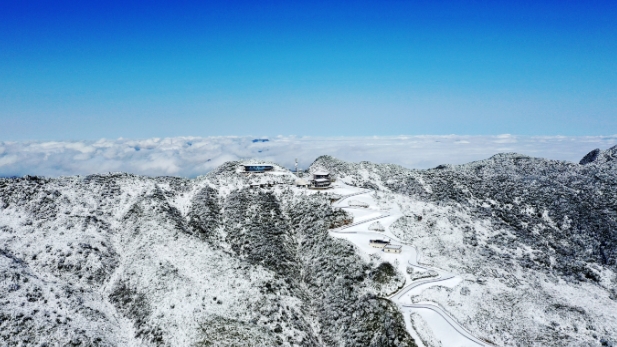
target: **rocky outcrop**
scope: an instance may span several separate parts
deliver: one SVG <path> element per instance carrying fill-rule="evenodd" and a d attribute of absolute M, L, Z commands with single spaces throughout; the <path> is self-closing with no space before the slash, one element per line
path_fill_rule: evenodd
<path fill-rule="evenodd" d="M 584 165 L 593 163 L 598 164 L 603 164 L 617 159 L 617 145 L 607 150 L 603 151 L 599 149 L 595 149 L 587 154 L 587 155 L 583 157 L 579 163 L 580 165 Z"/>

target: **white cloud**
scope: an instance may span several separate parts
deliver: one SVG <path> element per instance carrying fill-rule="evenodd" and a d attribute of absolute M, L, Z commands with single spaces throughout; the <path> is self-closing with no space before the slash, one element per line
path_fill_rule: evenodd
<path fill-rule="evenodd" d="M 508 135 L 486 136 L 469 136 L 453 135 L 439 136 L 423 135 L 418 136 L 368 137 L 308 137 L 278 136 L 266 142 L 255 142 L 249 137 L 190 137 L 156 138 L 137 140 L 126 139 L 89 141 L 17 142 L 0 142 L 0 176 L 13 176 L 32 175 L 55 176 L 115 172 L 120 171 L 146 175 L 171 175 L 191 177 L 206 173 L 226 161 L 247 158 L 258 158 L 277 162 L 289 168 L 293 167 L 294 159 L 298 158 L 301 167 L 306 168 L 319 155 L 328 154 L 347 161 L 369 161 L 381 163 L 393 163 L 412 168 L 427 168 L 447 163 L 458 164 L 486 158 L 501 152 L 515 152 L 532 156 L 578 162 L 586 153 L 595 148 L 605 149 L 617 145 L 617 135 L 609 136 L 570 137 L 564 136 L 522 136 Z"/>

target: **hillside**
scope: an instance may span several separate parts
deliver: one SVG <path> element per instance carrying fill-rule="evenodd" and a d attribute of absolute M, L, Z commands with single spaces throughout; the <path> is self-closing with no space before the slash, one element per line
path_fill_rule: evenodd
<path fill-rule="evenodd" d="M 434 286 L 411 299 L 416 302 L 433 301 L 444 307 L 463 325 L 479 336 L 500 346 L 583 346 L 606 345 L 617 342 L 617 239 L 617 159 L 617 146 L 605 151 L 594 150 L 579 164 L 534 158 L 516 154 L 500 154 L 485 160 L 458 166 L 443 165 L 431 170 L 410 170 L 394 165 L 380 165 L 368 163 L 346 163 L 327 156 L 320 158 L 312 165 L 330 170 L 347 184 L 377 190 L 376 197 L 384 201 L 395 201 L 405 216 L 396 221 L 390 228 L 398 238 L 422 252 L 424 261 L 461 276 L 464 281 L 454 289 Z"/>
<path fill-rule="evenodd" d="M 229 163 L 207 176 L 192 180 L 169 177 L 150 178 L 125 174 L 117 174 L 51 179 L 30 177 L 0 180 L 0 335 L 6 346 L 241 346 L 415 346 L 405 329 L 401 314 L 392 303 L 377 296 L 371 283 L 379 264 L 369 264 L 356 255 L 351 244 L 328 237 L 328 228 L 345 220 L 345 213 L 332 208 L 325 196 L 296 194 L 289 185 L 278 185 L 271 189 L 249 189 L 248 184 L 256 179 L 235 172 L 236 163 Z M 288 174 L 272 178 L 279 183 L 291 179 Z"/>
<path fill-rule="evenodd" d="M 248 176 L 238 171 L 241 162 L 228 162 L 205 176 L 192 179 L 115 174 L 53 178 L 31 177 L 0 179 L 0 338 L 6 346 L 450 346 L 468 338 L 474 345 L 523 346 L 606 346 L 617 343 L 617 190 L 617 146 L 605 151 L 593 151 L 577 164 L 507 153 L 460 166 L 443 165 L 429 170 L 412 170 L 394 165 L 344 162 L 328 156 L 318 157 L 309 170 L 327 170 L 337 178 L 335 188 L 321 192 L 294 187 L 295 175 L 277 165 L 274 173 Z M 402 245 L 402 254 L 385 254 L 368 246 L 368 239 L 376 235 Z M 446 319 L 462 338 L 450 341 L 435 319 Z M 431 318 L 426 307 L 438 310 L 441 318 Z"/>

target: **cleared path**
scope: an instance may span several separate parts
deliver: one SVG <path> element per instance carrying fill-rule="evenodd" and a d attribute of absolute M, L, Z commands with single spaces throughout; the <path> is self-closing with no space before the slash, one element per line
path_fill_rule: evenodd
<path fill-rule="evenodd" d="M 346 229 L 362 224 L 378 220 L 390 216 L 390 214 L 383 214 L 383 215 L 376 217 L 371 218 L 361 221 L 347 225 L 340 227 L 336 229 L 333 229 L 334 231 L 338 231 Z"/>
<path fill-rule="evenodd" d="M 333 206 L 338 207 L 342 207 L 340 206 L 339 206 L 343 201 L 351 197 L 352 197 L 369 193 L 373 192 L 370 190 L 366 190 L 360 192 L 344 195 L 337 201 L 334 204 L 333 202 Z M 334 189 L 336 189 L 335 187 Z"/>
<path fill-rule="evenodd" d="M 475 346 L 492 346 L 487 343 L 477 338 L 464 328 L 444 310 L 440 306 L 430 303 L 420 303 L 416 304 L 400 305 L 408 311 L 415 312 L 421 315 L 428 324 L 438 328 L 443 334 L 440 334 L 439 338 L 445 346 L 452 347 L 463 347 L 470 346 L 470 342 Z"/>
<path fill-rule="evenodd" d="M 435 283 L 446 281 L 452 279 L 457 276 L 453 274 L 447 274 L 445 275 L 439 275 L 438 277 L 420 280 L 416 280 L 409 285 L 402 288 L 399 292 L 394 294 L 395 295 L 390 296 L 390 299 L 396 301 L 400 300 L 403 296 L 415 288 L 427 284 Z"/>
<path fill-rule="evenodd" d="M 489 344 L 475 337 L 439 306 L 432 303 L 405 303 L 403 298 L 416 288 L 441 284 L 446 285 L 453 281 L 457 276 L 440 269 L 418 264 L 419 253 L 414 247 L 403 244 L 403 251 L 399 256 L 406 253 L 408 257 L 405 262 L 412 266 L 420 268 L 426 271 L 432 270 L 438 273 L 439 277 L 413 281 L 388 298 L 396 303 L 403 311 L 419 313 L 445 347 L 490 346 Z M 363 244 L 357 242 L 366 243 L 365 237 L 359 235 L 376 236 L 381 238 L 385 236 L 402 244 L 402 242 L 389 232 L 385 233 L 370 231 L 355 232 L 347 230 L 360 225 L 388 217 L 394 215 L 388 213 L 330 230 L 333 234 L 337 234 L 341 236 L 348 235 L 347 239 L 366 251 L 371 251 Z M 333 204 L 334 207 L 349 209 L 352 214 L 356 210 L 383 212 L 372 208 L 358 208 L 350 206 L 340 206 L 346 199 L 356 196 L 371 193 L 370 189 L 359 192 L 345 195 Z"/>

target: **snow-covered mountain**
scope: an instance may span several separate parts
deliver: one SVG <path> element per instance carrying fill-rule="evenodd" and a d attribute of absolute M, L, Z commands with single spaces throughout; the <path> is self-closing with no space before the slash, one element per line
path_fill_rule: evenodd
<path fill-rule="evenodd" d="M 319 157 L 310 169 L 325 169 L 337 176 L 336 188 L 320 192 L 293 186 L 297 176 L 275 164 L 274 173 L 247 175 L 239 171 L 241 162 L 228 162 L 205 176 L 194 179 L 113 174 L 49 179 L 38 177 L 0 179 L 0 346 L 448 346 L 448 336 L 421 308 L 431 304 L 475 345 L 522 346 L 609 346 L 617 341 L 617 165 L 615 146 L 611 150 L 592 152 L 579 164 L 505 154 L 460 166 L 442 166 L 429 170 L 411 170 L 393 165 L 344 162 L 328 156 Z M 364 235 L 381 235 L 404 245 L 402 254 L 381 254 L 364 244 Z"/>
<path fill-rule="evenodd" d="M 193 180 L 170 177 L 149 178 L 127 174 L 116 174 L 48 179 L 33 177 L 0 180 L 0 345 L 13 346 L 370 346 L 415 346 L 407 332 L 401 314 L 392 303 L 377 296 L 374 281 L 387 282 L 391 279 L 378 264 L 370 264 L 359 258 L 351 244 L 328 236 L 328 229 L 344 223 L 348 217 L 342 210 L 334 209 L 325 195 L 309 195 L 286 184 L 294 182 L 292 174 L 281 169 L 271 175 L 247 177 L 237 172 L 238 163 L 227 163 L 208 175 Z M 274 183 L 274 188 L 249 189 L 249 183 Z"/>
<path fill-rule="evenodd" d="M 617 344 L 617 159 L 617 146 L 605 151 L 594 150 L 578 164 L 534 158 L 516 154 L 500 154 L 485 160 L 458 166 L 442 166 L 429 170 L 410 170 L 394 165 L 378 165 L 365 162 L 355 164 L 343 162 L 327 156 L 317 159 L 313 165 L 329 169 L 347 184 L 377 190 L 376 197 L 382 201 L 394 201 L 406 217 L 399 218 L 390 228 L 394 235 L 423 252 L 424 261 L 461 276 L 464 281 L 455 288 L 431 287 L 411 299 L 415 302 L 429 301 L 438 303 L 475 335 L 500 346 L 596 346 Z"/>

